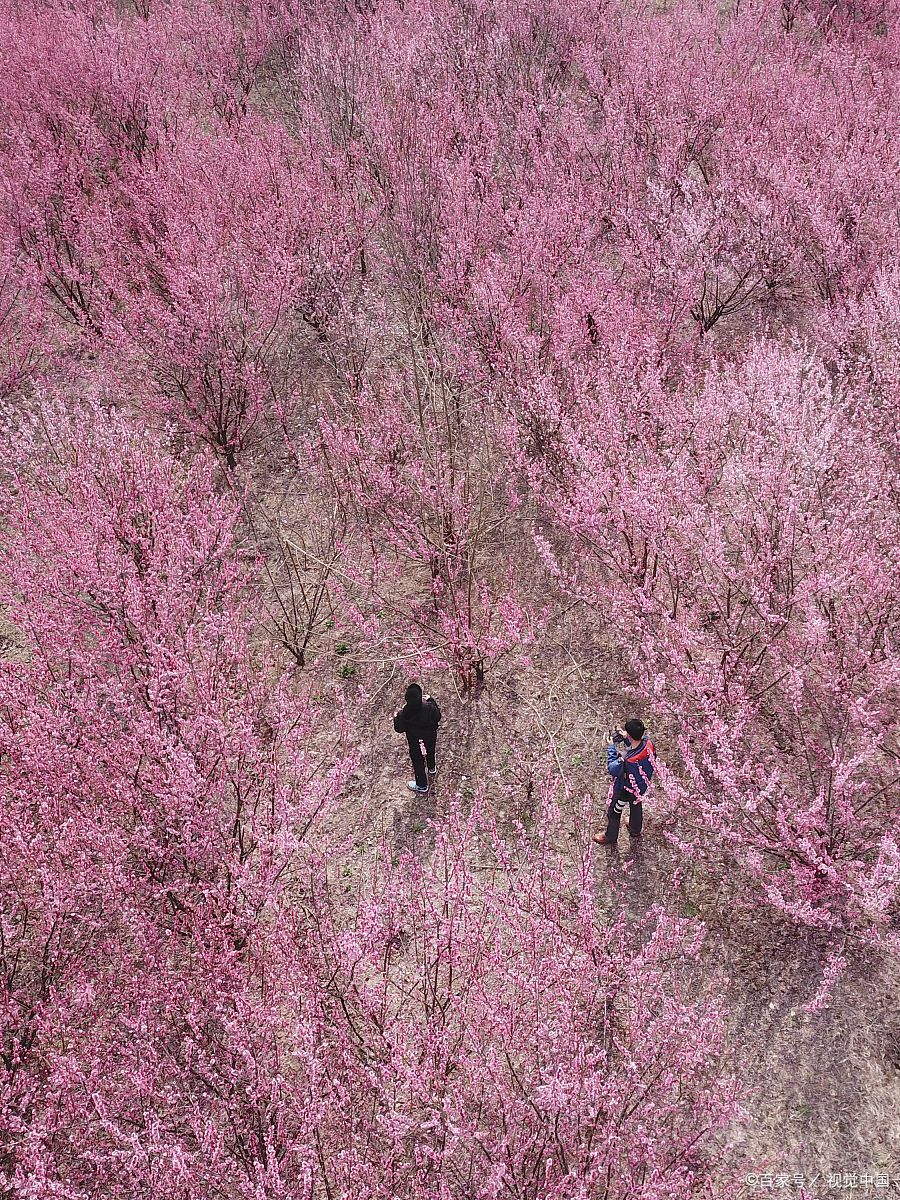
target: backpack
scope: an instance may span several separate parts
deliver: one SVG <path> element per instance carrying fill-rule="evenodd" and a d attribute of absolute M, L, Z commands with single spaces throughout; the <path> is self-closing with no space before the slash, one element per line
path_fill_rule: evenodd
<path fill-rule="evenodd" d="M 436 700 L 432 697 L 429 696 L 425 702 L 430 708 L 433 711 L 436 725 L 440 722 L 442 716 L 441 711 Z"/>
<path fill-rule="evenodd" d="M 655 746 L 649 737 L 645 736 L 637 747 L 631 748 L 628 754 L 623 757 L 623 770 L 614 786 L 614 791 L 619 795 L 633 796 L 636 802 L 640 802 L 652 778 L 654 771 Z M 627 786 L 631 776 L 630 768 L 637 765 L 642 778 L 643 788 L 638 787 L 638 794 Z M 644 771 L 640 764 L 649 760 L 649 772 Z"/>

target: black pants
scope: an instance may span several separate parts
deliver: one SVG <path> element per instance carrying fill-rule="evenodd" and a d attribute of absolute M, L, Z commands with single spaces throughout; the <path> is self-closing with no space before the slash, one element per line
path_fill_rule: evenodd
<path fill-rule="evenodd" d="M 641 833 L 643 818 L 642 800 L 633 797 L 628 793 L 624 791 L 620 793 L 615 793 L 607 809 L 607 817 L 608 823 L 605 835 L 609 842 L 616 842 L 619 836 L 621 819 L 625 804 L 629 804 L 629 812 L 628 831 L 631 836 L 636 836 Z"/>
<path fill-rule="evenodd" d="M 428 787 L 426 771 L 426 765 L 429 770 L 435 770 L 435 754 L 437 734 L 436 730 L 420 737 L 407 733 L 408 746 L 417 786 L 424 788 Z M 425 755 L 423 758 L 420 741 L 424 743 L 425 749 Z"/>

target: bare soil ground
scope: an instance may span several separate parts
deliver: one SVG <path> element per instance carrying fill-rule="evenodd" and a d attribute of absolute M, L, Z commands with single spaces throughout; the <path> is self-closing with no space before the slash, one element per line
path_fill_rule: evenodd
<path fill-rule="evenodd" d="M 591 848 L 599 909 L 612 914 L 623 909 L 636 920 L 656 903 L 679 915 L 700 918 L 708 928 L 703 959 L 697 966 L 695 985 L 702 992 L 720 972 L 725 981 L 731 1057 L 750 1091 L 747 1124 L 735 1128 L 721 1155 L 721 1179 L 736 1197 L 803 1194 L 795 1176 L 803 1175 L 808 1196 L 829 1195 L 829 1175 L 890 1175 L 890 1188 L 842 1191 L 855 1195 L 900 1193 L 900 968 L 881 957 L 858 952 L 825 1011 L 809 1014 L 802 1010 L 818 990 L 824 956 L 823 944 L 753 905 L 725 864 L 688 862 L 666 837 L 679 815 L 661 810 L 661 796 L 650 794 L 642 839 L 631 844 L 624 831 L 618 849 Z M 577 610 L 541 646 L 530 667 L 501 666 L 479 695 L 460 698 L 445 678 L 425 676 L 423 686 L 438 696 L 444 711 L 438 746 L 439 775 L 428 796 L 417 796 L 405 788 L 411 773 L 404 739 L 392 733 L 391 717 L 401 703 L 407 675 L 395 671 L 365 672 L 368 691 L 375 678 L 374 698 L 363 702 L 361 683 L 339 677 L 335 659 L 332 684 L 351 703 L 362 703 L 358 716 L 363 762 L 341 807 L 340 824 L 353 843 L 350 893 L 364 877 L 366 864 L 382 841 L 427 858 L 433 843 L 433 830 L 452 795 L 467 796 L 484 784 L 498 822 L 527 824 L 536 811 L 541 773 L 552 762 L 568 783 L 557 797 L 563 813 L 562 833 L 575 860 L 601 825 L 607 789 L 603 735 L 612 714 L 621 719 L 636 701 L 620 680 L 614 651 L 587 636 Z M 789 1175 L 784 1186 L 744 1182 L 747 1173 Z M 673 748 L 670 731 L 653 727 L 661 755 Z M 592 796 L 593 828 L 582 822 L 584 796 Z M 327 647 L 312 669 L 328 674 Z"/>

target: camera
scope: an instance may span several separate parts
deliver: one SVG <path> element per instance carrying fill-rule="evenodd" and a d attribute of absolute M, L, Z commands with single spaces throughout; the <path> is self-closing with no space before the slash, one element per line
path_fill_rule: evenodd
<path fill-rule="evenodd" d="M 617 745 L 624 745 L 627 741 L 625 734 L 619 729 L 617 728 L 610 731 L 609 736 L 610 741 Z"/>

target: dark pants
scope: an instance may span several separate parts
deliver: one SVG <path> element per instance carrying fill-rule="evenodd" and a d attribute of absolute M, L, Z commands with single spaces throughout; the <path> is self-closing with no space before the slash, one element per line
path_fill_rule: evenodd
<path fill-rule="evenodd" d="M 624 791 L 620 793 L 615 793 L 607 809 L 607 817 L 608 823 L 605 835 L 608 842 L 616 842 L 619 836 L 621 819 L 625 804 L 629 804 L 630 809 L 629 813 L 628 830 L 629 834 L 634 837 L 641 833 L 643 817 L 642 802 Z"/>
<path fill-rule="evenodd" d="M 423 735 L 421 739 L 410 734 L 407 735 L 410 756 L 417 786 L 425 789 L 428 785 L 426 771 L 426 765 L 429 770 L 435 770 L 435 753 L 437 732 L 436 731 Z M 425 756 L 423 757 L 420 741 L 425 744 Z"/>

